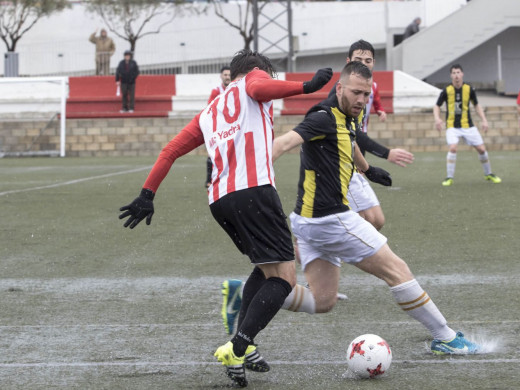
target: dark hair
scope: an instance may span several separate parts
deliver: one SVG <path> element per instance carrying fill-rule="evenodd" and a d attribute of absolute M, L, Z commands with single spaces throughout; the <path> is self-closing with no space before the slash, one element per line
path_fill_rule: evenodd
<path fill-rule="evenodd" d="M 375 52 L 374 48 L 371 43 L 368 42 L 364 40 L 359 40 L 355 42 L 350 46 L 348 54 L 348 58 L 352 60 L 352 56 L 354 52 L 355 51 L 359 50 L 363 51 L 367 51 L 371 52 L 373 57 L 375 56 Z"/>
<path fill-rule="evenodd" d="M 347 75 L 349 76 L 352 74 L 357 74 L 366 79 L 368 79 L 372 78 L 372 73 L 370 69 L 364 64 L 361 62 L 355 61 L 351 61 L 345 65 L 341 73 L 340 78 L 340 79 Z"/>
<path fill-rule="evenodd" d="M 463 69 L 461 65 L 457 63 L 458 64 L 453 64 L 450 68 L 450 73 L 451 73 L 453 69 L 460 69 L 462 73 L 463 71 Z"/>
<path fill-rule="evenodd" d="M 272 64 L 270 60 L 265 56 L 257 52 L 253 52 L 249 50 L 243 49 L 235 54 L 230 64 L 231 80 L 233 80 L 240 74 L 247 74 L 256 67 L 268 73 L 271 77 L 275 77 L 276 73 Z"/>
<path fill-rule="evenodd" d="M 220 69 L 220 73 L 221 73 L 227 70 L 230 70 L 230 66 L 224 66 Z"/>

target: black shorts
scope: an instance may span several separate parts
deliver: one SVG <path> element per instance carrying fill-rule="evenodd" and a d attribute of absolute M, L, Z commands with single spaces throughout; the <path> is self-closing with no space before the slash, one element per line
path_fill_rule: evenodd
<path fill-rule="evenodd" d="M 227 233 L 241 252 L 249 257 L 253 264 L 274 263 L 294 260 L 294 252 L 290 232 L 280 199 L 274 187 L 267 185 L 231 192 L 210 205 L 210 209 L 214 218 Z"/>

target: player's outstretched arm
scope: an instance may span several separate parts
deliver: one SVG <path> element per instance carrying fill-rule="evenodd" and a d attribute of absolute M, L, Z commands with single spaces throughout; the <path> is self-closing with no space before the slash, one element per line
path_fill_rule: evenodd
<path fill-rule="evenodd" d="M 386 159 L 391 162 L 402 167 L 413 162 L 413 154 L 403 149 L 390 149 L 380 144 L 376 141 L 370 138 L 366 133 L 359 129 L 356 129 L 356 143 L 364 150 L 378 157 Z"/>
<path fill-rule="evenodd" d="M 435 126 L 436 128 L 439 132 L 442 131 L 443 127 L 443 122 L 441 118 L 440 117 L 440 106 L 438 105 L 434 105 L 433 110 L 434 118 L 435 122 Z"/>
<path fill-rule="evenodd" d="M 387 159 L 390 162 L 402 167 L 406 167 L 407 165 L 412 163 L 414 160 L 414 155 L 411 153 L 403 149 L 397 148 L 393 148 L 395 149 L 390 149 Z"/>
<path fill-rule="evenodd" d="M 123 213 L 119 215 L 119 219 L 123 219 L 129 217 L 123 227 L 129 227 L 132 229 L 140 223 L 145 217 L 147 225 L 150 225 L 154 211 L 153 200 L 158 188 L 168 173 L 175 160 L 193 150 L 205 142 L 200 128 L 199 121 L 200 113 L 193 118 L 191 122 L 164 147 L 154 165 L 146 180 L 139 196 L 129 204 L 120 208 Z"/>
<path fill-rule="evenodd" d="M 332 77 L 333 73 L 332 68 L 322 68 L 317 71 L 311 80 L 303 83 L 303 93 L 307 94 L 315 92 L 319 90 L 329 82 Z"/>
<path fill-rule="evenodd" d="M 303 83 L 300 81 L 276 80 L 271 78 L 266 72 L 259 70 L 254 70 L 246 75 L 246 91 L 249 96 L 255 100 L 261 102 L 267 102 L 276 99 L 284 98 L 305 93 L 312 93 L 322 88 L 332 78 L 332 69 L 328 68 L 324 68 L 317 71 L 312 79 Z"/>
<path fill-rule="evenodd" d="M 301 145 L 304 141 L 302 137 L 296 132 L 292 130 L 287 133 L 281 136 L 274 139 L 273 144 L 273 153 L 272 157 L 273 163 L 277 159 L 284 153 L 292 149 L 297 146 Z"/>
<path fill-rule="evenodd" d="M 151 224 L 152 217 L 154 213 L 154 208 L 153 201 L 155 194 L 149 189 L 142 188 L 140 195 L 136 198 L 129 204 L 120 208 L 123 213 L 119 215 L 119 219 L 123 219 L 129 217 L 124 224 L 124 227 L 129 227 L 132 229 L 136 226 L 146 217 L 146 224 L 149 225 Z"/>

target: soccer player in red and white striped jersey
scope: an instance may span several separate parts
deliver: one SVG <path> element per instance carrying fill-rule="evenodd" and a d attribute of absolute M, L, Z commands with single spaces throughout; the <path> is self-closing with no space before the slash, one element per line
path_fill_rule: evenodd
<path fill-rule="evenodd" d="M 254 338 L 266 326 L 279 310 L 296 283 L 294 256 L 291 235 L 281 203 L 275 188 L 272 160 L 273 134 L 273 113 L 272 100 L 305 93 L 312 93 L 322 88 L 332 77 L 332 69 L 320 69 L 311 80 L 306 82 L 273 80 L 274 70 L 268 58 L 255 52 L 241 50 L 233 59 L 230 65 L 232 82 L 223 94 L 219 95 L 176 136 L 167 145 L 161 152 L 144 185 L 140 195 L 130 204 L 121 208 L 120 219 L 129 217 L 123 226 L 133 228 L 145 218 L 149 225 L 154 212 L 153 199 L 160 184 L 166 176 L 175 160 L 204 143 L 212 160 L 213 166 L 212 178 L 208 193 L 210 209 L 215 219 L 228 234 L 242 253 L 247 255 L 255 267 L 244 287 L 237 331 L 231 341 L 218 348 L 214 355 L 226 366 L 227 373 L 236 386 L 245 387 L 247 383 L 244 366 L 246 352 L 255 351 Z"/>
<path fill-rule="evenodd" d="M 230 83 L 231 82 L 231 78 L 230 67 L 228 66 L 224 66 L 221 68 L 220 75 L 221 83 L 214 88 L 212 90 L 208 99 L 207 104 L 210 104 L 213 99 L 225 91 L 225 90 Z"/>

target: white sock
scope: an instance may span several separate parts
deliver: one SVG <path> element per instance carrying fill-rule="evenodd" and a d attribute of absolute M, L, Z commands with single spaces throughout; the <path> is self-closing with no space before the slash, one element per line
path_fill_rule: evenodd
<path fill-rule="evenodd" d="M 311 314 L 315 314 L 315 310 L 316 304 L 315 299 L 310 289 L 303 286 L 297 284 L 292 291 L 287 297 L 281 309 L 283 309 L 295 312 L 305 312 Z"/>
<path fill-rule="evenodd" d="M 479 154 L 479 159 L 482 165 L 484 172 L 485 175 L 488 175 L 492 173 L 488 155 L 487 151 L 483 153 L 485 154 Z"/>
<path fill-rule="evenodd" d="M 424 325 L 430 332 L 434 339 L 438 339 L 444 341 L 450 341 L 456 336 L 456 332 L 447 326 L 447 322 L 445 318 L 424 290 L 420 286 L 417 281 L 414 279 L 412 280 L 390 288 L 395 299 L 400 306 L 402 310 L 406 311 L 410 316 Z"/>
<path fill-rule="evenodd" d="M 456 153 L 448 152 L 447 155 L 447 177 L 449 178 L 453 178 L 454 176 L 455 169 L 456 163 L 456 159 L 457 155 Z"/>

